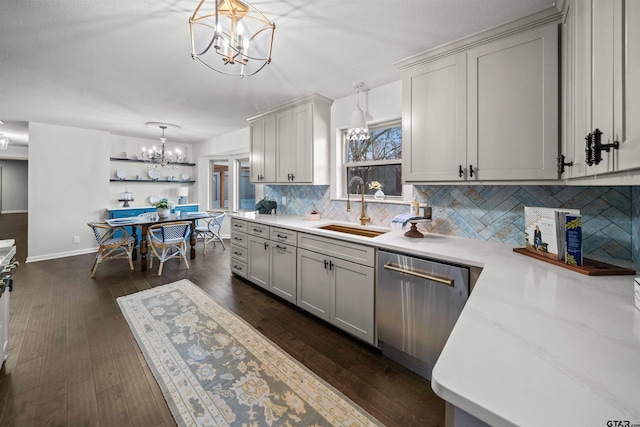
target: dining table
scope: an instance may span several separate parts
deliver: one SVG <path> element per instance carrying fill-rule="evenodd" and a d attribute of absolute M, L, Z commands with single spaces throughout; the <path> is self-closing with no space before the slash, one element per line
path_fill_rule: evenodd
<path fill-rule="evenodd" d="M 189 241 L 190 245 L 190 259 L 194 259 L 196 255 L 196 238 L 195 229 L 197 224 L 197 220 L 207 218 L 210 214 L 207 212 L 177 212 L 165 217 L 160 217 L 157 215 L 144 214 L 136 217 L 111 219 L 105 221 L 113 228 L 130 227 L 133 229 L 131 235 L 135 240 L 135 244 L 132 255 L 132 260 L 137 261 L 137 247 L 139 247 L 141 258 L 141 271 L 146 271 L 148 268 L 148 259 L 147 255 L 149 250 L 148 245 L 148 228 L 153 225 L 161 223 L 166 223 L 178 221 L 189 221 L 191 224 L 191 229 Z M 140 240 L 138 246 L 138 228 L 140 228 Z"/>

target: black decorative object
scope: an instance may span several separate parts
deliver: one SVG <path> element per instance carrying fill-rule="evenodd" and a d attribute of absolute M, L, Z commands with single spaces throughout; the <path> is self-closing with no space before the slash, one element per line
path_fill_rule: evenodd
<path fill-rule="evenodd" d="M 272 200 L 268 199 L 266 197 L 262 199 L 255 205 L 255 210 L 260 214 L 267 214 L 276 213 L 277 209 L 277 202 Z"/>

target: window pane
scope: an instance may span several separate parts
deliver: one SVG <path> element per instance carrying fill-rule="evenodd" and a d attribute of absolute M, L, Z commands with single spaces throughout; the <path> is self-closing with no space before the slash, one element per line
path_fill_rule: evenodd
<path fill-rule="evenodd" d="M 376 181 L 382 184 L 382 191 L 388 196 L 402 196 L 402 187 L 401 164 L 393 164 L 391 165 L 365 166 L 359 167 L 347 167 L 347 184 L 353 176 L 359 176 L 365 181 L 365 195 L 372 195 L 377 191 L 374 189 L 369 189 L 369 183 Z M 356 193 L 360 193 L 360 189 L 354 182 L 351 187 L 347 189 L 347 192 L 352 194 Z"/>
<path fill-rule="evenodd" d="M 238 178 L 239 185 L 239 210 L 254 211 L 255 209 L 255 186 L 250 181 L 250 168 L 248 160 L 239 160 L 239 180 Z"/>
<path fill-rule="evenodd" d="M 212 204 L 212 208 L 217 209 L 229 209 L 229 182 L 228 161 L 216 161 L 212 162 Z"/>
<path fill-rule="evenodd" d="M 385 128 L 370 130 L 370 139 L 363 141 L 349 141 L 347 144 L 347 162 L 353 162 L 400 159 L 402 150 L 402 126 L 394 126 Z"/>

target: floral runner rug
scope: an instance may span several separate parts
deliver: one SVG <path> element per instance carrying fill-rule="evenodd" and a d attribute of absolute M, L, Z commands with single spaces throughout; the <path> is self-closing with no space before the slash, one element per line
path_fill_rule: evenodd
<path fill-rule="evenodd" d="M 217 303 L 198 287 L 188 280 L 182 280 L 119 298 L 118 303 L 161 389 L 178 426 L 380 426 L 379 422 L 274 344 L 247 323 Z"/>

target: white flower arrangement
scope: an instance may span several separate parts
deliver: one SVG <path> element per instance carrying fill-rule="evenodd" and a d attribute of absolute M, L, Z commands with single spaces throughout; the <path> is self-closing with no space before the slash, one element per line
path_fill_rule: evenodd
<path fill-rule="evenodd" d="M 369 189 L 380 190 L 384 187 L 382 185 L 380 182 L 376 181 L 373 181 L 368 184 L 369 188 Z"/>

